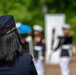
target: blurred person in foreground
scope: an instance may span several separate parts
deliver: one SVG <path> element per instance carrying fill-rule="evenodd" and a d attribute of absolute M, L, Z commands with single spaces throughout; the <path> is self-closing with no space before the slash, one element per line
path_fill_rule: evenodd
<path fill-rule="evenodd" d="M 70 59 L 71 53 L 70 52 L 72 52 L 72 36 L 69 32 L 70 32 L 70 25 L 68 24 L 64 24 L 66 25 L 63 25 L 62 29 L 63 27 L 63 31 L 64 35 L 62 36 L 60 36 L 58 37 L 60 41 L 57 47 L 57 48 L 54 49 L 55 52 L 60 46 L 61 48 L 60 61 L 60 63 L 61 75 L 70 75 Z M 70 51 L 70 50 L 71 50 L 71 51 Z"/>
<path fill-rule="evenodd" d="M 43 29 L 42 28 L 40 25 L 34 25 L 33 30 L 34 28 L 34 61 L 38 74 L 39 75 L 44 75 L 44 64 L 43 59 L 44 61 L 45 48 L 45 41 L 42 34 Z"/>
<path fill-rule="evenodd" d="M 20 45 L 20 41 L 18 32 L 16 28 L 15 23 L 13 16 L 9 15 L 4 15 L 6 16 L 0 16 L 0 75 L 38 75 L 36 71 L 35 67 L 33 63 L 31 55 L 29 54 L 22 53 L 21 46 Z"/>

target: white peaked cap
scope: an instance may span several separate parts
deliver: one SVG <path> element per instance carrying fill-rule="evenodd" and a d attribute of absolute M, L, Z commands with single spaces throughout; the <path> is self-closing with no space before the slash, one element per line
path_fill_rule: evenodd
<path fill-rule="evenodd" d="M 70 29 L 72 27 L 68 24 L 65 24 L 61 27 L 65 29 Z"/>
<path fill-rule="evenodd" d="M 43 31 L 43 28 L 39 25 L 35 25 L 34 24 L 33 29 L 39 31 Z"/>
<path fill-rule="evenodd" d="M 18 29 L 21 25 L 21 23 L 19 21 L 17 24 L 16 22 L 16 26 Z"/>

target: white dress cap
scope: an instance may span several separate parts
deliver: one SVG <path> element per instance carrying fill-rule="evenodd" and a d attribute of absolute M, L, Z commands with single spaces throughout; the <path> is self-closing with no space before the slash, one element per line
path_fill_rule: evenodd
<path fill-rule="evenodd" d="M 65 29 L 70 29 L 72 27 L 68 24 L 65 24 L 61 27 Z"/>
<path fill-rule="evenodd" d="M 16 22 L 16 26 L 18 29 L 21 25 L 21 23 L 19 21 L 17 24 Z"/>
<path fill-rule="evenodd" d="M 39 31 L 43 31 L 43 28 L 39 25 L 35 25 L 34 24 L 33 29 Z"/>

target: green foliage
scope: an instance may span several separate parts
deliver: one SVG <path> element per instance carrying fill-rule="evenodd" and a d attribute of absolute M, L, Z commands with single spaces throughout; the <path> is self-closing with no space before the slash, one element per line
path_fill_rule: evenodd
<path fill-rule="evenodd" d="M 62 13 L 66 14 L 66 19 L 67 17 L 66 22 L 71 24 L 72 30 L 74 34 L 74 42 L 72 43 L 76 44 L 76 33 L 75 35 L 76 29 L 75 30 L 76 26 L 76 0 L 0 0 L 0 15 L 9 14 L 14 15 L 16 22 L 21 22 L 25 24 L 31 25 L 31 26 L 35 24 L 39 24 L 43 26 L 44 26 L 44 17 L 45 13 L 50 13 L 48 14 L 55 13 Z M 43 9 L 44 5 L 45 7 L 47 8 Z"/>
<path fill-rule="evenodd" d="M 71 28 L 72 26 L 71 31 L 72 29 L 73 39 L 73 44 L 76 44 L 76 16 L 74 17 L 68 20 L 70 21 L 67 21 L 72 25 Z"/>

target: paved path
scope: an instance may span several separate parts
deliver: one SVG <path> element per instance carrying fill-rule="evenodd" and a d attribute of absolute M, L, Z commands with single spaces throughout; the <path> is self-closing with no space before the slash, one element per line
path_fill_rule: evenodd
<path fill-rule="evenodd" d="M 60 70 L 59 65 L 45 65 L 45 75 L 61 75 L 60 72 Z M 70 67 L 71 71 L 71 75 L 76 75 L 76 57 L 73 57 L 71 61 Z"/>

